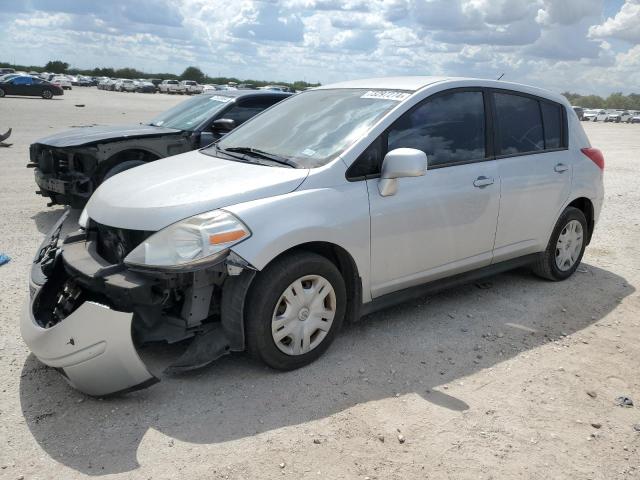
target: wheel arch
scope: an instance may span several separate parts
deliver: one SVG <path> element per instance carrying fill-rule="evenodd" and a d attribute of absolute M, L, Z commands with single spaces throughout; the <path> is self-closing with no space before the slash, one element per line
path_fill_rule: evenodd
<path fill-rule="evenodd" d="M 579 197 L 570 202 L 566 207 L 573 207 L 578 209 L 582 211 L 587 221 L 588 230 L 587 235 L 587 245 L 590 243 L 594 228 L 595 225 L 594 208 L 592 201 L 586 197 Z"/>
<path fill-rule="evenodd" d="M 115 166 L 125 161 L 138 160 L 144 161 L 146 163 L 163 158 L 158 153 L 142 147 L 124 148 L 113 153 L 109 157 L 104 160 L 99 162 L 96 173 L 97 178 L 101 181 L 108 171 Z"/>
<path fill-rule="evenodd" d="M 293 246 L 283 251 L 273 258 L 269 263 L 294 252 L 305 251 L 315 253 L 324 257 L 336 266 L 344 279 L 347 292 L 347 299 L 346 318 L 347 322 L 357 320 L 359 317 L 360 308 L 362 304 L 362 283 L 356 262 L 350 253 L 344 248 L 334 243 L 326 241 L 310 241 Z"/>

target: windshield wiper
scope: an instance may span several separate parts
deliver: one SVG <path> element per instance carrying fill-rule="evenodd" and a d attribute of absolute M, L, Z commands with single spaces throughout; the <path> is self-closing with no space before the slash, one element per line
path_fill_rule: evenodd
<path fill-rule="evenodd" d="M 299 168 L 299 165 L 294 161 L 288 158 L 274 154 L 250 147 L 231 147 L 224 149 L 220 148 L 224 152 L 228 151 L 250 155 L 265 159 L 284 165 L 294 168 Z"/>

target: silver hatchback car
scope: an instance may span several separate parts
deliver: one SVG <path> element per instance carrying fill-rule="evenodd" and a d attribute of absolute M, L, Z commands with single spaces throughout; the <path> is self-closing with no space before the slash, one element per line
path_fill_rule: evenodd
<path fill-rule="evenodd" d="M 148 164 L 113 177 L 98 187 L 80 218 L 80 230 L 61 239 L 62 218 L 38 252 L 31 271 L 30 294 L 21 323 L 23 338 L 41 362 L 59 369 L 75 388 L 97 396 L 144 387 L 158 381 L 138 355 L 137 347 L 154 342 L 191 342 L 184 354 L 167 369 L 176 372 L 201 367 L 230 352 L 246 350 L 275 369 L 294 369 L 314 361 L 327 349 L 344 322 L 399 301 L 451 285 L 527 264 L 543 279 L 562 281 L 574 273 L 590 240 L 602 206 L 604 158 L 599 150 L 593 148 L 565 98 L 536 88 L 503 82 L 460 78 L 404 77 L 353 81 L 325 86 L 293 96 L 260 114 L 209 147 Z"/>

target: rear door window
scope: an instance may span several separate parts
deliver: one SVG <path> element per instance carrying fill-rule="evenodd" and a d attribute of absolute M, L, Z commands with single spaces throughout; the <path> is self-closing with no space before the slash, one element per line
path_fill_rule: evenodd
<path fill-rule="evenodd" d="M 439 94 L 426 100 L 421 104 L 398 119 L 388 131 L 387 142 L 387 151 L 399 148 L 413 148 L 426 152 L 429 168 L 470 162 L 484 159 L 486 155 L 484 103 L 482 91 L 459 91 Z"/>
<path fill-rule="evenodd" d="M 540 104 L 542 113 L 544 129 L 545 150 L 561 148 L 562 146 L 562 127 L 563 123 L 562 114 L 562 107 L 558 104 L 546 102 L 542 101 Z"/>
<path fill-rule="evenodd" d="M 544 150 L 544 134 L 540 109 L 538 100 L 530 97 L 503 93 L 494 93 L 494 98 L 497 121 L 496 151 L 497 155 L 505 156 L 536 152 Z"/>

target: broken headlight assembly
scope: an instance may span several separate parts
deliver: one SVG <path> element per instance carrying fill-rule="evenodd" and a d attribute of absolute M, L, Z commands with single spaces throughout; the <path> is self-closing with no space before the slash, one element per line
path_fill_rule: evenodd
<path fill-rule="evenodd" d="M 223 259 L 228 253 L 230 247 L 252 236 L 249 228 L 233 215 L 222 210 L 216 210 L 185 219 L 169 226 L 149 237 L 128 254 L 124 261 L 128 266 L 147 269 L 164 270 L 188 270 L 197 269 Z"/>

